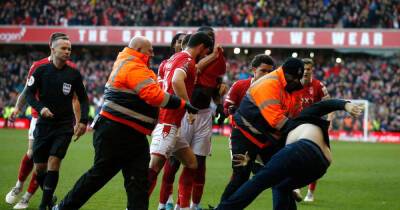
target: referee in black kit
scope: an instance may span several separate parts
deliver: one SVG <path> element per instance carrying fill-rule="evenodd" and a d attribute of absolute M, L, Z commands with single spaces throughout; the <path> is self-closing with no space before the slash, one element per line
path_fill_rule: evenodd
<path fill-rule="evenodd" d="M 47 208 L 51 209 L 53 205 L 52 197 L 58 182 L 61 161 L 64 157 L 74 133 L 78 138 L 85 133 L 88 119 L 88 97 L 85 88 L 83 84 L 81 75 L 77 69 L 73 67 L 69 61 L 71 50 L 71 43 L 68 36 L 57 32 L 58 36 L 51 36 L 50 44 L 51 52 L 51 57 L 50 62 L 40 65 L 29 78 L 27 84 L 27 100 L 30 105 L 37 110 L 40 114 L 34 133 L 35 140 L 33 144 L 33 158 L 37 174 L 37 180 L 43 191 L 43 195 L 39 209 L 44 210 Z M 74 94 L 76 94 L 80 103 L 81 113 L 80 122 L 76 122 L 75 129 L 73 124 L 74 120 L 72 101 Z"/>

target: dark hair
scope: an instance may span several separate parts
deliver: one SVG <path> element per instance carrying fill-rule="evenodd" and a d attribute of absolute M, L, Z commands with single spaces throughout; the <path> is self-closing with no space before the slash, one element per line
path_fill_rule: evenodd
<path fill-rule="evenodd" d="M 188 43 L 190 39 L 191 35 L 192 34 L 187 34 L 184 38 L 181 45 L 183 46 L 187 46 Z"/>
<path fill-rule="evenodd" d="M 199 30 L 196 31 L 201 32 L 207 32 L 205 33 L 209 32 L 213 32 L 214 34 L 214 31 L 212 27 L 208 26 L 203 26 L 197 29 Z"/>
<path fill-rule="evenodd" d="M 198 32 L 203 32 L 207 34 L 207 35 L 211 37 L 212 41 L 212 45 L 211 49 L 215 48 L 214 47 L 215 40 L 215 36 L 214 29 L 212 27 L 208 26 L 203 26 L 199 28 L 198 27 Z"/>
<path fill-rule="evenodd" d="M 52 33 L 50 37 L 49 44 L 50 48 L 53 43 L 54 42 L 60 39 L 67 40 L 69 40 L 69 37 L 64 33 L 58 32 L 54 32 L 56 33 Z"/>
<path fill-rule="evenodd" d="M 191 35 L 191 36 L 187 45 L 188 47 L 192 48 L 197 46 L 201 44 L 204 44 L 204 47 L 209 48 L 212 50 L 212 47 L 213 43 L 211 39 L 206 33 L 202 32 L 198 32 L 196 33 Z"/>
<path fill-rule="evenodd" d="M 256 68 L 260 66 L 262 64 L 266 64 L 271 65 L 274 69 L 275 63 L 272 57 L 268 55 L 263 54 L 259 54 L 255 56 L 251 62 L 251 66 L 252 68 Z"/>
<path fill-rule="evenodd" d="M 302 60 L 304 64 L 309 64 L 314 65 L 314 63 L 312 59 L 310 58 L 303 58 Z"/>
<path fill-rule="evenodd" d="M 287 59 L 286 59 L 283 65 L 282 66 L 284 73 L 292 75 L 296 77 L 297 78 L 301 78 L 303 77 L 304 69 L 304 64 L 302 60 L 295 58 L 291 57 Z"/>
<path fill-rule="evenodd" d="M 173 38 L 171 42 L 170 48 L 171 52 L 171 54 L 177 53 L 175 51 L 175 47 L 174 49 L 176 43 L 180 36 L 185 35 L 187 34 L 183 33 L 177 33 Z"/>

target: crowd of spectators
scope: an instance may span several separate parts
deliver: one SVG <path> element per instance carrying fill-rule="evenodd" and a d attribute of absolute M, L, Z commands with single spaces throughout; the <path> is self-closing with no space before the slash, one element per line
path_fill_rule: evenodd
<path fill-rule="evenodd" d="M 324 59 L 319 62 L 317 61 L 315 67 L 315 76 L 326 84 L 328 91 L 333 98 L 356 99 L 362 99 L 367 100 L 371 103 L 369 113 L 370 124 L 368 129 L 383 131 L 400 131 L 400 57 L 396 56 L 391 58 L 373 57 L 364 58 L 362 57 L 345 59 L 339 64 L 335 62 Z M 32 51 L 29 53 L 6 53 L 0 54 L 0 113 L 3 108 L 7 106 L 13 106 L 16 101 L 18 93 L 23 89 L 27 72 L 33 60 L 37 60 L 48 55 L 38 51 Z M 86 48 L 82 48 L 73 55 L 82 55 L 72 57 L 84 77 L 84 81 L 89 97 L 91 104 L 96 109 L 101 106 L 103 89 L 113 65 L 115 53 L 95 55 L 94 50 L 90 52 Z M 239 59 L 228 56 L 227 63 L 228 72 L 223 80 L 230 86 L 234 80 L 249 78 L 253 73 L 249 71 L 248 62 L 249 59 Z M 334 129 L 343 130 L 362 130 L 361 119 L 353 121 L 341 113 L 335 119 L 333 123 Z M 152 67 L 155 71 L 162 58 L 157 56 L 153 61 Z M 275 57 L 278 64 L 284 58 Z"/>
<path fill-rule="evenodd" d="M 325 27 L 332 28 L 336 27 L 351 28 L 399 28 L 400 16 L 400 1 L 396 0 L 286 0 L 277 1 L 257 0 L 198 0 L 194 1 L 184 0 L 141 0 L 135 1 L 125 0 L 4 0 L 0 2 L 0 24 L 21 25 L 59 25 L 66 26 L 83 25 L 96 26 L 100 25 L 111 26 L 199 26 L 203 25 L 229 27 Z"/>

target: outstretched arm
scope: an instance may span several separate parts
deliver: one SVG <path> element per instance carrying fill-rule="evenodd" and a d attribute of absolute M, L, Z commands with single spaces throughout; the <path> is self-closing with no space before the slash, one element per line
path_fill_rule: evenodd
<path fill-rule="evenodd" d="M 363 109 L 364 109 L 362 105 L 358 105 L 349 101 L 338 99 L 327 99 L 329 100 L 324 100 L 313 104 L 307 108 L 303 109 L 299 116 L 300 117 L 312 116 L 317 117 L 321 117 L 334 111 L 344 110 L 350 114 L 354 117 L 358 117 L 362 113 Z"/>

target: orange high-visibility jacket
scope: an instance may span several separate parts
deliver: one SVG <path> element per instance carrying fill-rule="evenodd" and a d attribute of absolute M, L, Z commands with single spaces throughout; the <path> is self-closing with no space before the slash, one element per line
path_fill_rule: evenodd
<path fill-rule="evenodd" d="M 288 115 L 292 109 L 300 108 L 300 104 L 296 97 L 285 90 L 286 82 L 282 68 L 278 68 L 278 69 L 262 77 L 252 84 L 246 94 L 233 118 L 235 126 L 239 128 L 245 136 L 259 147 L 265 147 L 271 143 L 270 140 L 273 140 L 273 134 L 275 134 L 284 126 L 288 119 Z"/>
<path fill-rule="evenodd" d="M 182 100 L 176 102 L 176 97 L 173 97 L 163 91 L 158 84 L 156 75 L 147 65 L 149 57 L 130 48 L 126 47 L 118 56 L 113 66 L 113 69 L 105 86 L 104 101 L 100 114 L 105 117 L 114 121 L 124 124 L 133 128 L 142 133 L 149 135 L 153 130 L 158 118 L 158 107 L 174 108 L 183 107 L 185 102 Z M 170 103 L 174 99 L 176 103 Z"/>

